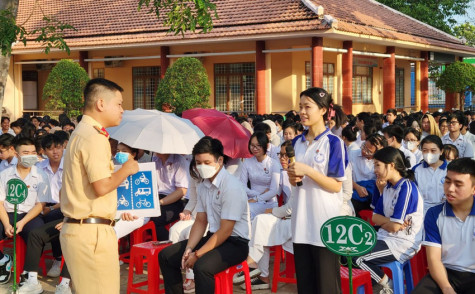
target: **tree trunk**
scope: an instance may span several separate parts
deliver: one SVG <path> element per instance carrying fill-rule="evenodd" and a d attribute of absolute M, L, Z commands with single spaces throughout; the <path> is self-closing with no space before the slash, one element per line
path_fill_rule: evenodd
<path fill-rule="evenodd" d="M 465 91 L 463 91 L 462 93 L 461 91 L 459 98 L 460 96 L 460 110 L 463 111 L 464 111 L 465 97 Z"/>
<path fill-rule="evenodd" d="M 4 57 L 1 53 L 0 56 L 0 110 L 2 110 L 2 115 L 3 113 L 3 105 L 5 89 L 7 81 L 9 71 L 10 61 L 11 56 L 8 54 Z M 16 20 L 18 10 L 19 0 L 1 0 L 0 3 L 0 10 L 3 10 L 9 8 L 13 8 L 13 13 Z"/>

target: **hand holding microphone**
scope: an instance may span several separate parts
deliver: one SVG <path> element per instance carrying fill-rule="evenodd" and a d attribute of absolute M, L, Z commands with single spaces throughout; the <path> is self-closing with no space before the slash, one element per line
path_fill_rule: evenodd
<path fill-rule="evenodd" d="M 286 152 L 287 156 L 289 159 L 289 167 L 288 169 L 289 179 L 291 183 L 296 183 L 297 186 L 302 186 L 302 180 L 303 176 L 300 176 L 296 174 L 295 165 L 295 153 L 294 149 L 292 145 L 288 145 L 287 147 L 286 145 Z"/>

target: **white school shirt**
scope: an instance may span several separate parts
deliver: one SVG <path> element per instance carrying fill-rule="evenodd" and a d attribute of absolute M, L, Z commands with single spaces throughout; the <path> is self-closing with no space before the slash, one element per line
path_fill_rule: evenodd
<path fill-rule="evenodd" d="M 335 193 L 329 192 L 323 189 L 315 182 L 308 177 L 304 177 L 302 181 L 302 186 L 298 186 L 292 187 L 292 195 L 291 199 L 292 215 L 291 222 L 293 243 L 308 244 L 321 247 L 325 247 L 320 237 L 320 229 L 324 222 L 333 217 L 341 215 L 341 209 L 343 202 L 342 190 Z M 338 181 L 342 182 L 346 179 L 345 174 L 345 169 L 348 162 L 344 143 L 339 137 L 332 134 L 328 128 L 324 132 L 317 136 L 314 140 L 310 142 L 305 139 L 306 132 L 294 138 L 293 142 L 295 153 L 296 161 L 309 165 L 319 172 L 329 177 L 333 177 Z"/>
<path fill-rule="evenodd" d="M 435 170 L 431 167 L 424 160 L 413 168 L 415 175 L 415 180 L 419 190 L 423 198 L 424 204 L 424 212 L 426 212 L 429 208 L 440 204 L 445 201 L 444 187 L 445 177 L 447 173 L 447 163 L 445 160 L 443 164 L 436 169 Z"/>
<path fill-rule="evenodd" d="M 460 133 L 458 137 L 453 141 L 450 137 L 450 133 L 448 133 L 442 137 L 442 143 L 445 144 L 452 144 L 456 146 L 459 152 L 459 158 L 467 157 L 470 158 L 474 158 L 474 152 L 472 144 Z"/>
<path fill-rule="evenodd" d="M 21 204 L 17 205 L 17 210 L 19 214 L 28 213 L 38 202 L 48 202 L 51 194 L 48 176 L 42 171 L 35 166 L 32 166 L 30 172 L 23 181 L 28 186 L 28 195 L 25 201 Z M 18 174 L 16 166 L 13 166 L 0 173 L 0 201 L 3 201 L 7 213 L 14 212 L 14 205 L 9 203 L 6 201 L 7 183 L 10 179 L 21 179 Z"/>
<path fill-rule="evenodd" d="M 282 169 L 280 172 L 279 190 L 278 191 L 277 195 L 279 195 L 283 193 L 283 204 L 287 203 L 290 198 L 291 194 L 291 184 L 290 184 L 288 175 L 286 171 Z"/>
<path fill-rule="evenodd" d="M 416 157 L 414 153 L 406 148 L 401 144 L 399 150 L 403 152 L 405 157 L 409 162 L 410 163 L 410 167 L 408 168 L 411 168 L 417 164 Z"/>
<path fill-rule="evenodd" d="M 361 149 L 361 145 L 356 142 L 358 141 L 355 141 L 351 143 L 349 144 L 351 145 L 347 146 L 347 152 L 349 152 L 353 150 L 359 150 Z"/>
<path fill-rule="evenodd" d="M 456 217 L 451 206 L 448 202 L 445 202 L 429 209 L 425 218 L 424 223 L 425 234 L 424 238 L 423 245 L 428 246 L 441 248 L 441 260 L 445 267 L 454 270 L 458 271 L 475 273 L 475 204 L 473 205 L 470 213 L 464 221 Z"/>
<path fill-rule="evenodd" d="M 473 134 L 469 131 L 468 131 L 464 134 L 466 135 L 463 135 L 466 140 L 467 141 L 471 143 L 472 147 L 472 149 L 474 149 L 475 151 L 475 135 Z"/>
<path fill-rule="evenodd" d="M 63 159 L 62 157 L 58 168 L 55 174 L 53 172 L 49 163 L 49 159 L 46 159 L 36 164 L 36 166 L 44 172 L 48 177 L 50 185 L 51 194 L 50 198 L 49 203 L 59 203 L 60 201 L 60 192 L 62 185 L 63 163 Z"/>
<path fill-rule="evenodd" d="M 167 195 L 173 192 L 178 188 L 188 188 L 188 173 L 189 163 L 187 163 L 186 159 L 180 155 L 176 154 L 170 154 L 170 155 L 163 165 L 162 162 L 157 156 L 152 156 L 152 161 L 155 162 L 157 173 L 158 186 L 158 190 L 159 194 L 163 194 Z"/>
<path fill-rule="evenodd" d="M 381 228 L 378 230 L 377 239 L 385 242 L 394 256 L 399 262 L 403 263 L 413 257 L 420 248 L 422 239 L 423 217 L 423 199 L 419 192 L 415 183 L 407 179 L 403 178 L 393 186 L 389 182 L 385 187 L 382 194 L 377 203 L 374 212 L 383 216 L 390 218 L 390 221 L 402 224 L 406 221 L 410 220 L 411 224 L 403 230 L 395 233 L 391 233 Z"/>
<path fill-rule="evenodd" d="M 0 164 L 0 172 L 1 172 L 6 169 L 12 166 L 16 166 L 18 162 L 18 160 L 16 156 L 14 156 L 11 161 L 12 162 L 8 163 L 8 160 L 2 160 Z"/>
<path fill-rule="evenodd" d="M 198 212 L 205 212 L 207 216 L 207 220 L 209 224 L 209 231 L 214 234 L 220 227 L 220 223 L 222 219 L 235 221 L 231 236 L 239 237 L 250 240 L 250 217 L 247 197 L 243 187 L 238 179 L 230 174 L 222 167 L 212 183 L 208 178 L 197 185 L 197 190 L 198 200 L 196 210 Z"/>
<path fill-rule="evenodd" d="M 277 196 L 279 192 L 280 170 L 280 163 L 267 155 L 262 162 L 258 162 L 255 156 L 252 157 L 245 159 L 242 165 L 240 180 L 249 198 L 254 198 L 261 203 L 268 203 L 277 202 L 276 196 Z M 250 181 L 250 190 L 247 186 L 248 181 Z M 263 192 L 268 189 L 266 193 Z"/>
<path fill-rule="evenodd" d="M 270 143 L 269 142 L 269 146 L 266 153 L 267 156 L 273 158 L 273 159 L 278 161 L 279 163 L 279 155 L 281 148 L 274 145 Z"/>
<path fill-rule="evenodd" d="M 416 159 L 416 165 L 422 162 L 423 158 L 423 155 L 421 150 L 420 149 L 416 149 L 416 151 L 412 153 L 415 155 Z"/>
<path fill-rule="evenodd" d="M 357 182 L 369 180 L 375 180 L 376 178 L 374 171 L 374 159 L 368 159 L 362 156 L 361 149 L 356 150 L 348 151 L 348 159 L 351 164 L 352 168 L 352 177 L 354 182 Z"/>

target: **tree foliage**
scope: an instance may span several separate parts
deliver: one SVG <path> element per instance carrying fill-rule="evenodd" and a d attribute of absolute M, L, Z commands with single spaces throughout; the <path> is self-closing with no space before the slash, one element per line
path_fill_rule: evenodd
<path fill-rule="evenodd" d="M 438 0 L 377 0 L 377 1 L 414 18 L 448 33 L 452 33 L 452 27 L 457 23 L 453 16 L 460 15 L 464 15 L 470 4 L 471 0 L 446 0 L 442 1 Z"/>
<path fill-rule="evenodd" d="M 139 0 L 138 8 L 139 12 L 143 6 L 149 8 L 149 13 L 155 13 L 158 19 L 163 12 L 166 16 L 163 21 L 165 26 L 169 26 L 169 32 L 173 32 L 175 35 L 180 34 L 185 35 L 183 34 L 187 31 L 195 32 L 198 27 L 201 28 L 200 33 L 208 33 L 213 27 L 213 16 L 217 19 L 216 5 L 209 0 Z"/>
<path fill-rule="evenodd" d="M 466 91 L 475 91 L 475 67 L 470 64 L 458 61 L 451 64 L 446 67 L 445 71 L 442 72 L 436 82 L 436 86 L 445 91 L 449 93 L 460 93 L 460 104 L 463 108 L 464 95 Z"/>
<path fill-rule="evenodd" d="M 89 77 L 85 70 L 74 61 L 65 59 L 58 62 L 49 75 L 43 90 L 43 99 L 47 101 L 46 110 L 63 110 L 68 117 L 76 117 L 81 114 L 81 110 L 84 104 L 83 95 L 83 90 L 89 79 Z"/>
<path fill-rule="evenodd" d="M 49 53 L 52 48 L 57 48 L 61 50 L 65 50 L 69 55 L 70 52 L 69 48 L 64 40 L 64 34 L 67 29 L 76 30 L 73 26 L 58 20 L 56 18 L 43 15 L 43 20 L 46 24 L 42 27 L 29 31 L 24 26 L 28 20 L 21 24 L 17 24 L 12 9 L 0 10 L 0 40 L 1 54 L 5 56 L 11 53 L 12 44 L 19 42 L 26 45 L 27 41 L 32 41 L 42 43 L 45 53 Z M 30 13 L 33 14 L 36 4 L 35 5 Z"/>
<path fill-rule="evenodd" d="M 458 26 L 454 27 L 454 33 L 457 37 L 465 39 L 466 43 L 466 45 L 470 46 L 475 47 L 475 26 L 471 24 L 467 22 Z"/>
<path fill-rule="evenodd" d="M 156 103 L 157 109 L 162 110 L 170 109 L 176 113 L 181 113 L 185 110 L 198 107 L 203 108 L 209 108 L 208 102 L 210 95 L 210 86 L 206 70 L 198 59 L 190 57 L 182 57 L 177 60 L 167 71 L 163 80 L 159 83 L 156 95 Z"/>

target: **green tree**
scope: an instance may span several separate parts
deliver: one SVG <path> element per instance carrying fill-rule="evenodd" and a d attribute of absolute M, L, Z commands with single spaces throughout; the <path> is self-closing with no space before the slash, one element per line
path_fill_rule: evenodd
<path fill-rule="evenodd" d="M 453 33 L 452 28 L 456 23 L 454 16 L 465 14 L 472 0 L 446 0 L 442 1 L 438 0 L 377 0 L 377 1 L 414 18 L 448 33 Z"/>
<path fill-rule="evenodd" d="M 208 102 L 210 95 L 210 86 L 206 70 L 198 59 L 190 57 L 182 57 L 177 60 L 167 71 L 163 80 L 159 83 L 156 95 L 156 105 L 157 109 L 165 111 L 172 111 L 176 113 L 181 113 L 185 110 L 198 107 L 203 108 L 209 108 Z"/>
<path fill-rule="evenodd" d="M 43 99 L 47 101 L 46 110 L 63 110 L 68 117 L 76 117 L 81 114 L 81 110 L 84 104 L 83 97 L 83 89 L 89 80 L 89 76 L 83 68 L 73 61 L 64 59 L 57 63 L 49 75 L 43 90 Z"/>
<path fill-rule="evenodd" d="M 464 38 L 466 42 L 466 45 L 470 46 L 475 47 L 475 26 L 471 24 L 468 22 L 465 23 L 454 27 L 454 33 L 457 37 L 462 38 Z"/>
<path fill-rule="evenodd" d="M 444 72 L 442 72 L 436 82 L 436 86 L 445 91 L 449 93 L 460 93 L 460 108 L 463 110 L 465 95 L 464 95 L 466 91 L 475 91 L 475 67 L 470 64 L 458 61 L 447 66 Z"/>

